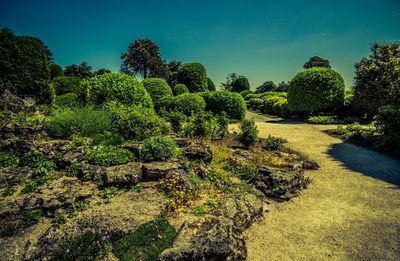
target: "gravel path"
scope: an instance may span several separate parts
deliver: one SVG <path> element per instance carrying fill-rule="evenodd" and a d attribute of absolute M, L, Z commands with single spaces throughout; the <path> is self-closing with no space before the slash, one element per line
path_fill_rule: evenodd
<path fill-rule="evenodd" d="M 379 153 L 350 144 L 344 143 L 339 139 L 327 135 L 324 130 L 331 129 L 336 126 L 313 125 L 270 118 L 248 112 L 247 117 L 256 119 L 260 137 L 266 137 L 270 134 L 276 136 L 287 138 L 294 149 L 303 152 L 319 162 L 321 169 L 316 171 L 307 171 L 305 175 L 311 177 L 313 183 L 296 198 L 284 203 L 271 203 L 264 219 L 245 232 L 248 249 L 248 260 L 400 260 L 400 162 Z"/>

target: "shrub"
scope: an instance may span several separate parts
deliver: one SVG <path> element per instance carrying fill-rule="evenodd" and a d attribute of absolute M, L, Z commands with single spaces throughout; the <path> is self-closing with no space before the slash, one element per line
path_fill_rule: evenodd
<path fill-rule="evenodd" d="M 208 77 L 207 78 L 207 89 L 210 91 L 216 91 L 216 87 L 213 81 Z"/>
<path fill-rule="evenodd" d="M 175 96 L 185 93 L 189 93 L 189 91 L 185 84 L 179 83 L 174 86 L 173 91 Z"/>
<path fill-rule="evenodd" d="M 207 77 L 206 70 L 202 64 L 198 63 L 188 63 L 183 65 L 179 68 L 177 77 L 178 79 L 178 83 L 183 83 L 188 88 L 190 92 L 200 92 L 208 90 L 207 85 Z"/>
<path fill-rule="evenodd" d="M 276 151 L 282 149 L 285 143 L 286 144 L 288 142 L 287 139 L 283 139 L 285 138 L 271 136 L 269 135 L 267 139 L 262 140 L 261 146 L 265 149 L 271 151 Z"/>
<path fill-rule="evenodd" d="M 400 108 L 399 106 L 387 106 L 379 107 L 379 111 L 376 117 L 376 125 L 378 130 L 384 134 L 384 140 L 383 149 L 394 152 L 396 155 L 400 155 Z"/>
<path fill-rule="evenodd" d="M 206 104 L 204 100 L 199 94 L 189 93 L 185 93 L 175 97 L 174 104 L 174 109 L 177 111 L 184 113 L 185 115 L 189 115 L 203 111 L 205 110 Z"/>
<path fill-rule="evenodd" d="M 19 161 L 18 157 L 10 153 L 4 151 L 0 151 L 0 168 L 3 167 L 8 167 L 16 165 L 20 162 Z"/>
<path fill-rule="evenodd" d="M 69 108 L 78 107 L 80 103 L 79 102 L 78 96 L 74 93 L 69 93 L 65 94 L 55 97 L 54 101 L 54 105 L 61 108 Z"/>
<path fill-rule="evenodd" d="M 150 96 L 146 90 L 141 83 L 140 83 L 134 78 L 128 75 L 120 73 L 109 73 L 94 77 L 89 79 L 85 79 L 84 82 L 88 89 L 87 91 L 88 101 L 99 106 L 105 102 L 116 100 L 123 104 L 130 105 L 135 105 L 144 107 L 148 108 L 152 108 L 153 104 Z"/>
<path fill-rule="evenodd" d="M 175 110 L 175 97 L 171 96 L 167 96 L 163 97 L 159 100 L 157 108 L 157 112 L 160 114 L 162 114 L 166 112 L 170 112 Z"/>
<path fill-rule="evenodd" d="M 259 98 L 251 98 L 253 99 L 249 99 L 247 103 L 248 108 L 249 108 L 255 111 L 264 112 L 265 106 L 265 101 L 263 99 Z"/>
<path fill-rule="evenodd" d="M 113 129 L 124 137 L 124 138 L 142 140 L 151 136 L 165 134 L 168 130 L 168 126 L 165 120 L 157 115 L 155 113 L 152 109 L 134 106 L 126 106 L 114 101 L 106 104 L 105 106 L 106 110 L 110 112 L 112 117 L 112 123 Z"/>
<path fill-rule="evenodd" d="M 63 76 L 59 77 L 53 78 L 49 85 L 54 89 L 56 95 L 61 95 L 69 93 L 75 93 L 78 97 L 81 102 L 85 101 L 86 97 L 86 90 L 83 84 L 82 83 L 82 79 L 77 77 L 71 77 Z"/>
<path fill-rule="evenodd" d="M 344 81 L 340 74 L 330 69 L 326 68 L 313 67 L 297 74 L 291 81 L 288 94 L 288 101 L 292 110 L 298 113 L 303 113 L 307 114 L 311 113 L 327 111 L 332 111 L 341 107 L 344 101 Z"/>
<path fill-rule="evenodd" d="M 91 107 L 82 107 L 84 108 L 69 109 L 65 109 L 59 112 L 52 116 L 46 124 L 48 131 L 49 129 L 50 134 L 56 137 L 62 137 L 67 138 L 73 134 L 79 134 L 85 136 L 92 136 L 103 133 L 103 132 L 111 129 L 111 125 L 112 121 L 110 113 L 106 111 L 101 110 L 97 110 Z"/>
<path fill-rule="evenodd" d="M 21 219 L 24 223 L 24 224 L 28 226 L 38 223 L 39 221 L 43 216 L 43 211 L 39 209 L 32 209 L 34 210 L 24 211 L 21 215 Z"/>
<path fill-rule="evenodd" d="M 261 93 L 268 92 L 272 92 L 277 90 L 277 88 L 276 84 L 272 81 L 267 81 L 265 82 L 261 85 L 256 88 L 255 93 Z"/>
<path fill-rule="evenodd" d="M 223 114 L 215 116 L 209 112 L 203 112 L 201 113 L 194 114 L 180 121 L 179 129 L 179 133 L 183 136 L 188 137 L 193 137 L 197 136 L 206 137 L 213 139 L 224 138 L 228 132 L 228 124 L 229 120 L 225 113 Z"/>
<path fill-rule="evenodd" d="M 104 133 L 95 135 L 92 139 L 92 143 L 95 145 L 110 146 L 110 145 L 114 146 L 122 144 L 124 142 L 124 138 L 118 133 L 110 132 L 111 131 L 107 131 Z"/>
<path fill-rule="evenodd" d="M 64 76 L 63 68 L 59 65 L 55 64 L 50 64 L 49 67 L 50 75 L 50 79 L 53 79 L 57 77 L 61 77 Z"/>
<path fill-rule="evenodd" d="M 234 93 L 227 91 L 219 91 L 215 92 L 209 92 L 201 93 L 206 103 L 206 110 L 215 113 L 213 114 L 218 114 L 224 112 L 227 114 L 230 119 L 236 119 L 240 120 L 244 118 L 246 110 L 246 106 L 245 102 L 243 98 L 240 94 Z"/>
<path fill-rule="evenodd" d="M 239 126 L 240 130 L 240 132 L 237 137 L 239 142 L 245 146 L 245 148 L 249 148 L 253 145 L 257 143 L 257 138 L 258 132 L 254 119 L 249 120 L 247 119 L 243 119 L 240 124 Z"/>
<path fill-rule="evenodd" d="M 142 154 L 144 160 L 147 161 L 157 161 L 159 160 L 164 161 L 170 159 L 175 155 L 176 149 L 176 145 L 175 141 L 168 137 L 158 136 L 154 136 L 156 137 L 151 137 L 145 140 L 144 139 Z"/>
<path fill-rule="evenodd" d="M 231 91 L 239 93 L 246 90 L 250 90 L 250 86 L 247 78 L 243 76 L 239 76 L 239 77 L 235 79 L 236 80 L 232 83 L 232 87 Z"/>
<path fill-rule="evenodd" d="M 132 233 L 115 242 L 113 246 L 113 252 L 121 261 L 136 260 L 148 261 L 157 260 L 162 251 L 170 247 L 172 244 L 176 236 L 176 229 L 164 218 L 159 218 L 155 220 L 141 225 Z"/>
<path fill-rule="evenodd" d="M 38 82 L 39 90 L 39 97 L 37 97 L 37 99 L 38 103 L 45 104 L 45 103 L 49 104 L 53 103 L 53 102 L 56 97 L 56 93 L 53 84 L 47 81 L 40 81 L 42 82 Z"/>
<path fill-rule="evenodd" d="M 152 99 L 154 104 L 156 104 L 160 98 L 164 97 L 165 96 L 171 96 L 173 95 L 172 91 L 170 87 L 164 79 L 158 78 L 147 78 L 142 81 L 142 83 L 144 87 L 150 95 Z"/>
<path fill-rule="evenodd" d="M 130 162 L 134 160 L 134 154 L 127 149 L 119 148 L 112 146 L 96 146 L 87 151 L 87 157 L 90 164 L 102 166 L 107 166 L 105 167 L 123 164 Z"/>
<path fill-rule="evenodd" d="M 246 100 L 247 100 L 246 97 L 251 94 L 254 94 L 254 92 L 250 90 L 245 90 L 241 92 L 240 91 L 240 95 L 242 95 L 242 97 Z"/>
<path fill-rule="evenodd" d="M 311 124 L 337 124 L 338 122 L 338 120 L 336 116 L 312 116 L 308 118 L 307 122 Z"/>

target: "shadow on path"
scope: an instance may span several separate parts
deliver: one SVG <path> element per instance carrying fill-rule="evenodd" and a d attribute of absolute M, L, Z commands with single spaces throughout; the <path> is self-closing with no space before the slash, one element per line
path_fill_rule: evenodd
<path fill-rule="evenodd" d="M 335 159 L 341 162 L 344 166 L 353 171 L 359 172 L 365 175 L 396 185 L 396 188 L 400 189 L 400 161 L 391 158 L 378 152 L 363 148 L 347 143 L 338 143 L 330 146 L 327 153 Z"/>

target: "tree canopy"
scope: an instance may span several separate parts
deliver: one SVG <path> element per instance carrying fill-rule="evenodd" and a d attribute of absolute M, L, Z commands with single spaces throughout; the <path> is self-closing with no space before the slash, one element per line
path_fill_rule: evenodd
<path fill-rule="evenodd" d="M 314 56 L 310 58 L 303 66 L 304 69 L 308 69 L 314 67 L 318 67 L 331 68 L 329 60 L 322 58 L 318 56 Z"/>
<path fill-rule="evenodd" d="M 261 93 L 273 91 L 276 91 L 277 87 L 275 83 L 272 81 L 267 81 L 265 82 L 261 85 L 256 88 L 255 93 Z"/>
<path fill-rule="evenodd" d="M 66 76 L 84 78 L 88 78 L 93 76 L 92 69 L 92 67 L 86 62 L 84 62 L 79 65 L 74 64 L 66 66 L 64 70 L 64 75 Z"/>

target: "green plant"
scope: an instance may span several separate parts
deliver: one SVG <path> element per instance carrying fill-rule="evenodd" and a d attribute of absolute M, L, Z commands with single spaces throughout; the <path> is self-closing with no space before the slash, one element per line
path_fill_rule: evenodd
<path fill-rule="evenodd" d="M 159 99 L 165 96 L 171 96 L 173 95 L 172 91 L 170 87 L 164 79 L 158 78 L 147 78 L 142 81 L 142 83 L 144 87 L 150 95 L 152 99 L 154 104 L 156 104 Z"/>
<path fill-rule="evenodd" d="M 88 89 L 87 91 L 88 101 L 96 105 L 100 105 L 106 102 L 116 100 L 124 104 L 129 105 L 133 105 L 142 106 L 148 108 L 153 108 L 153 104 L 150 96 L 142 84 L 138 82 L 135 78 L 125 74 L 119 73 L 109 73 L 101 75 L 88 79 L 84 79 L 84 84 Z"/>
<path fill-rule="evenodd" d="M 66 109 L 62 110 L 51 117 L 50 118 L 46 125 L 51 135 L 55 137 L 59 137 L 68 138 L 73 134 L 77 134 L 85 136 L 92 136 L 103 133 L 106 131 L 111 129 L 112 125 L 112 120 L 111 115 L 107 111 L 95 109 L 92 107 L 82 107 L 84 108 Z"/>
<path fill-rule="evenodd" d="M 78 176 L 79 174 L 82 170 L 82 163 L 78 162 L 76 162 L 72 164 L 68 169 L 67 176 L 74 177 Z"/>
<path fill-rule="evenodd" d="M 208 91 L 216 91 L 216 87 L 213 81 L 208 77 L 207 78 L 207 87 Z"/>
<path fill-rule="evenodd" d="M 64 75 L 63 70 L 61 66 L 57 64 L 50 64 L 49 66 L 50 74 L 50 78 L 53 79 L 57 77 L 63 76 Z"/>
<path fill-rule="evenodd" d="M 245 181 L 250 182 L 257 180 L 260 178 L 260 174 L 258 170 L 258 166 L 257 166 L 253 164 L 243 164 L 239 166 L 233 168 L 233 172 L 236 176 Z"/>
<path fill-rule="evenodd" d="M 16 156 L 8 152 L 4 151 L 0 151 L 0 168 L 3 167 L 8 167 L 16 165 L 19 163 L 19 158 Z"/>
<path fill-rule="evenodd" d="M 38 223 L 39 221 L 43 216 L 43 211 L 40 209 L 35 209 L 31 210 L 27 210 L 21 213 L 21 219 L 27 227 L 28 226 Z"/>
<path fill-rule="evenodd" d="M 112 146 L 95 146 L 87 151 L 87 156 L 89 163 L 96 165 L 103 166 L 110 166 L 128 163 L 134 160 L 134 154 L 127 149 L 119 148 Z"/>
<path fill-rule="evenodd" d="M 280 150 L 283 148 L 284 144 L 288 143 L 288 140 L 280 137 L 276 137 L 269 135 L 268 138 L 264 139 L 263 139 L 261 144 L 264 149 L 271 151 L 275 151 Z"/>
<path fill-rule="evenodd" d="M 42 154 L 38 153 L 30 153 L 25 155 L 24 155 L 21 160 L 23 165 L 32 167 L 33 169 L 34 178 L 41 177 L 45 176 L 55 169 L 56 169 L 56 164 L 52 161 L 46 160 L 44 156 Z"/>
<path fill-rule="evenodd" d="M 60 76 L 62 77 L 57 77 L 51 80 L 50 85 L 52 89 L 54 89 L 55 94 L 59 96 L 70 93 L 75 93 L 73 94 L 77 95 L 77 100 L 81 103 L 85 101 L 86 97 L 86 89 L 84 85 L 82 83 L 82 79 L 78 77 L 74 77 Z"/>
<path fill-rule="evenodd" d="M 155 220 L 141 225 L 132 233 L 122 238 L 113 244 L 113 253 L 122 261 L 138 260 L 147 261 L 157 260 L 157 259 L 161 252 L 171 246 L 176 236 L 176 229 L 164 218 L 159 218 Z"/>
<path fill-rule="evenodd" d="M 54 172 L 51 172 L 43 176 L 39 176 L 37 177 L 33 180 L 27 181 L 24 185 L 21 191 L 22 193 L 27 194 L 25 193 L 30 193 L 36 190 L 41 186 L 46 184 L 50 181 L 56 178 L 58 178 L 57 177 Z"/>
<path fill-rule="evenodd" d="M 258 131 L 254 119 L 249 120 L 247 119 L 243 119 L 240 123 L 239 127 L 240 129 L 240 133 L 239 133 L 237 138 L 239 142 L 245 146 L 245 148 L 249 148 L 253 145 L 257 143 L 258 137 L 257 139 Z"/>
<path fill-rule="evenodd" d="M 209 92 L 201 93 L 206 103 L 206 110 L 211 112 L 215 114 L 219 114 L 225 112 L 230 119 L 237 119 L 239 120 L 244 118 L 246 110 L 246 106 L 245 102 L 243 98 L 240 94 L 227 91 L 218 91 L 214 92 Z"/>
<path fill-rule="evenodd" d="M 185 93 L 179 95 L 175 97 L 174 102 L 174 109 L 177 111 L 184 113 L 185 115 L 189 115 L 203 111 L 205 110 L 206 104 L 204 100 L 199 94 L 191 93 Z"/>
<path fill-rule="evenodd" d="M 108 187 L 99 191 L 99 195 L 103 198 L 106 199 L 106 202 L 110 202 L 112 198 L 118 194 L 118 189 L 115 187 Z"/>
<path fill-rule="evenodd" d="M 80 200 L 78 201 L 77 201 L 74 203 L 74 207 L 76 211 L 83 211 L 87 209 L 88 209 L 89 205 L 90 204 L 86 201 Z"/>
<path fill-rule="evenodd" d="M 181 66 L 178 71 L 177 77 L 178 79 L 178 83 L 183 83 L 188 88 L 190 92 L 200 92 L 208 90 L 207 85 L 207 75 L 206 70 L 202 64 L 198 63 L 188 63 Z"/>
<path fill-rule="evenodd" d="M 185 87 L 187 86 L 181 83 L 179 83 L 177 84 L 173 87 L 173 92 L 175 96 L 185 93 L 189 93 L 189 91 L 187 87 Z"/>
<path fill-rule="evenodd" d="M 208 211 L 207 210 L 205 207 L 206 206 L 200 205 L 193 209 L 193 214 L 196 216 L 202 216 L 206 214 L 207 214 Z"/>
<path fill-rule="evenodd" d="M 170 159 L 175 155 L 176 149 L 176 144 L 174 140 L 168 137 L 160 136 L 154 136 L 156 137 L 151 137 L 145 140 L 144 140 L 142 152 L 142 156 L 145 161 L 155 161 L 160 160 L 162 161 Z"/>
<path fill-rule="evenodd" d="M 70 108 L 77 107 L 80 105 L 78 97 L 79 96 L 74 93 L 69 93 L 58 96 L 56 96 L 54 100 L 54 105 L 60 108 Z"/>
<path fill-rule="evenodd" d="M 104 132 L 106 133 L 96 135 L 92 138 L 92 142 L 94 145 L 109 146 L 114 146 L 122 144 L 124 142 L 124 138 L 118 133 L 111 132 L 109 131 Z"/>
<path fill-rule="evenodd" d="M 336 116 L 312 116 L 308 118 L 307 122 L 311 124 L 337 124 L 338 122 L 338 120 Z"/>
<path fill-rule="evenodd" d="M 247 78 L 243 76 L 240 76 L 234 80 L 231 87 L 232 87 L 231 90 L 233 92 L 239 93 L 246 90 L 250 90 L 250 86 Z"/>
<path fill-rule="evenodd" d="M 376 126 L 378 130 L 384 135 L 384 144 L 382 144 L 382 148 L 388 151 L 390 151 L 397 155 L 400 155 L 400 136 L 399 132 L 400 128 L 400 106 L 387 106 L 379 107 L 379 111 L 376 117 Z"/>
<path fill-rule="evenodd" d="M 292 110 L 297 113 L 306 114 L 328 111 L 333 111 L 339 109 L 344 103 L 344 81 L 340 74 L 328 68 L 314 67 L 299 73 L 291 80 L 288 95 L 288 102 Z"/>
<path fill-rule="evenodd" d="M 16 189 L 13 187 L 9 188 L 6 188 L 2 193 L 2 194 L 4 197 L 11 196 L 15 193 Z"/>
<path fill-rule="evenodd" d="M 231 177 L 230 179 L 230 174 L 231 173 L 218 171 L 214 169 L 212 169 L 206 176 L 205 178 L 211 185 L 220 190 L 224 192 L 229 192 L 231 188 L 232 182 Z"/>
<path fill-rule="evenodd" d="M 183 119 L 179 123 L 179 134 L 186 137 L 193 137 L 198 136 L 207 137 L 212 139 L 216 139 L 225 137 L 228 132 L 228 126 L 229 120 L 226 115 L 223 113 L 219 115 L 215 116 L 210 112 L 204 112 L 200 113 L 197 113 Z"/>
<path fill-rule="evenodd" d="M 65 224 L 67 220 L 67 218 L 63 215 L 56 215 L 53 219 L 52 217 L 51 223 L 58 224 Z"/>

